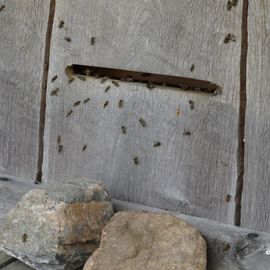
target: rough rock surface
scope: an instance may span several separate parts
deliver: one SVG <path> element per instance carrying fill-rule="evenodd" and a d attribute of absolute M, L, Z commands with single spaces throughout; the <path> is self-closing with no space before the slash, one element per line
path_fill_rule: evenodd
<path fill-rule="evenodd" d="M 106 191 L 99 185 L 83 179 L 73 182 L 57 184 L 45 187 L 38 187 L 27 193 L 16 206 L 4 218 L 1 224 L 0 231 L 0 249 L 37 269 L 47 270 L 58 269 L 75 269 L 84 263 L 99 245 L 100 238 L 102 229 L 106 223 L 113 215 L 112 204 Z"/>
<path fill-rule="evenodd" d="M 206 243 L 199 233 L 195 228 L 183 221 L 169 214 L 162 213 L 160 214 L 139 212 L 121 212 L 116 214 L 104 228 L 102 234 L 100 246 L 88 260 L 83 269 L 86 270 L 177 270 L 206 270 Z"/>

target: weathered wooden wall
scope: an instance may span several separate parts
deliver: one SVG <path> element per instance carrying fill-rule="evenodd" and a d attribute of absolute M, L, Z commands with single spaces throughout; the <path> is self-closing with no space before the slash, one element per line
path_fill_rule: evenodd
<path fill-rule="evenodd" d="M 0 173 L 26 177 L 34 179 L 42 165 L 43 182 L 50 183 L 66 177 L 83 176 L 101 179 L 115 198 L 221 221 L 254 229 L 269 231 L 268 173 L 269 147 L 268 102 L 269 56 L 269 0 L 243 0 L 228 9 L 228 1 L 207 1 L 185 0 L 159 1 L 141 0 L 92 1 L 80 0 L 38 1 L 0 0 L 0 8 L 5 5 L 0 15 Z M 84 81 L 76 79 L 70 84 L 64 71 L 66 67 L 73 64 L 91 65 L 162 74 L 182 76 L 211 81 L 222 87 L 222 93 L 216 96 L 186 92 L 157 87 L 151 91 L 142 84 L 122 82 L 117 88 L 109 80 L 102 84 L 99 79 L 88 78 Z M 245 19 L 248 19 L 248 43 L 245 44 Z M 46 75 L 49 53 L 50 51 L 50 64 L 48 81 Z M 140 117 L 145 120 L 146 126 L 142 127 L 139 122 Z M 7 193 L 1 190 L 6 202 L 9 206 Z M 233 38 L 228 42 L 223 42 L 229 33 Z M 123 108 L 118 108 L 119 99 L 123 100 Z M 156 141 L 160 141 L 160 147 L 152 147 Z M 45 125 L 43 153 L 43 126 L 45 120 Z M 55 22 L 51 33 L 50 20 Z M 108 92 L 103 92 L 108 85 L 112 85 Z M 139 164 L 134 164 L 134 157 L 138 157 Z M 245 7 L 249 2 L 249 17 Z M 123 125 L 126 129 L 126 134 L 121 134 Z M 82 103 L 74 107 L 77 100 Z M 96 42 L 91 45 L 93 36 Z M 45 119 L 42 114 L 46 108 Z M 246 58 L 244 49 L 248 49 Z M 192 100 L 194 108 L 189 105 Z"/>
<path fill-rule="evenodd" d="M 21 1 L 15 0 L 0 0 L 0 108 L 0 173 L 16 175 L 23 177 L 35 178 L 37 173 L 38 163 L 40 105 L 44 63 L 45 43 L 49 10 L 49 1 L 37 0 L 38 1 L 26 0 Z"/>
<path fill-rule="evenodd" d="M 269 198 L 270 186 L 269 175 L 270 177 L 270 112 L 269 108 L 270 100 L 270 89 L 269 85 L 270 79 L 270 19 L 269 15 L 270 9 L 270 1 L 266 0 L 250 0 L 248 28 L 248 54 L 247 77 L 247 98 L 246 117 L 245 140 L 245 166 L 242 211 L 242 226 L 265 231 L 270 231 L 270 202 Z"/>
<path fill-rule="evenodd" d="M 67 176 L 84 176 L 101 179 L 115 198 L 218 220 L 234 224 L 236 190 L 238 174 L 237 160 L 238 150 L 239 73 L 241 47 L 241 3 L 233 10 L 227 11 L 226 2 L 209 0 L 199 3 L 195 0 L 175 1 L 135 1 L 131 0 L 71 1 L 57 1 L 52 37 L 49 78 L 58 76 L 57 80 L 48 84 L 44 152 L 43 181 L 48 183 Z M 216 96 L 172 90 L 168 90 L 164 87 L 158 87 L 150 91 L 144 85 L 121 82 L 119 87 L 115 87 L 110 81 L 101 84 L 99 79 L 74 80 L 70 85 L 64 71 L 70 64 L 84 64 L 162 74 L 183 76 L 210 81 L 222 86 L 222 94 Z M 235 35 L 237 40 L 225 43 L 224 39 L 229 32 Z M 139 122 L 140 117 L 146 120 L 146 127 L 142 127 Z M 162 145 L 158 148 L 153 147 L 154 141 L 160 141 Z M 58 97 L 50 94 L 59 87 Z M 126 134 L 122 134 L 120 126 L 126 126 Z M 119 99 L 123 100 L 123 108 L 118 108 Z M 132 161 L 136 155 L 139 161 L 138 166 Z M 59 28 L 60 20 L 64 20 L 64 28 Z M 112 88 L 107 92 L 103 91 L 109 84 Z M 194 109 L 190 109 L 190 101 L 194 101 Z M 95 44 L 91 45 L 91 37 L 95 37 Z M 76 101 L 82 102 L 79 106 L 73 106 Z M 194 72 L 190 71 L 191 65 L 195 65 Z M 64 148 L 59 152 L 59 143 Z M 87 149 L 82 151 L 83 145 L 87 145 Z M 73 114 L 66 117 L 71 109 Z M 107 100 L 108 106 L 103 108 Z M 61 143 L 57 142 L 61 135 Z M 83 103 L 89 97 L 89 102 Z"/>

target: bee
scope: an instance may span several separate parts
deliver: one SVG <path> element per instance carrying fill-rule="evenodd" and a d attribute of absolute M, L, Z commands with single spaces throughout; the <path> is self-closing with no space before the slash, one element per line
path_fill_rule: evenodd
<path fill-rule="evenodd" d="M 1 12 L 5 9 L 5 5 L 2 5 L 0 8 L 0 12 Z"/>
<path fill-rule="evenodd" d="M 183 135 L 188 136 L 192 135 L 191 134 L 191 132 L 187 130 L 186 129 L 183 133 Z"/>
<path fill-rule="evenodd" d="M 83 144 L 82 151 L 85 151 L 87 147 L 86 143 L 84 146 Z"/>
<path fill-rule="evenodd" d="M 62 140 L 61 135 L 58 135 L 57 140 L 57 144 L 60 145 Z"/>
<path fill-rule="evenodd" d="M 125 126 L 121 126 L 121 130 L 123 134 L 126 134 L 126 127 Z"/>
<path fill-rule="evenodd" d="M 55 88 L 51 93 L 50 95 L 53 96 L 58 96 L 59 94 L 60 89 L 59 88 Z"/>
<path fill-rule="evenodd" d="M 59 26 L 60 29 L 64 27 L 65 22 L 62 20 L 59 22 L 58 28 Z"/>
<path fill-rule="evenodd" d="M 108 92 L 109 91 L 111 86 L 107 86 L 104 91 L 104 92 Z"/>
<path fill-rule="evenodd" d="M 81 104 L 81 101 L 77 101 L 72 105 L 75 107 Z"/>
<path fill-rule="evenodd" d="M 238 0 L 232 0 L 232 6 L 236 7 L 238 3 Z"/>
<path fill-rule="evenodd" d="M 133 156 L 133 161 L 135 165 L 139 165 L 139 159 L 136 155 L 134 158 Z"/>
<path fill-rule="evenodd" d="M 224 43 L 227 44 L 231 41 L 234 42 L 236 41 L 236 36 L 234 34 L 228 33 L 224 39 Z"/>
<path fill-rule="evenodd" d="M 180 116 L 181 113 L 180 108 L 177 108 L 176 112 L 176 116 Z"/>
<path fill-rule="evenodd" d="M 61 153 L 63 150 L 63 145 L 58 145 L 58 153 Z"/>
<path fill-rule="evenodd" d="M 192 110 L 194 110 L 195 107 L 194 102 L 195 101 L 189 100 L 190 108 Z"/>
<path fill-rule="evenodd" d="M 232 2 L 233 1 L 228 1 L 227 4 L 227 10 L 231 10 L 233 5 Z"/>
<path fill-rule="evenodd" d="M 68 84 L 71 84 L 75 79 L 76 78 L 71 78 L 68 80 Z"/>
<path fill-rule="evenodd" d="M 117 87 L 119 87 L 119 83 L 115 81 L 112 81 L 112 84 Z"/>
<path fill-rule="evenodd" d="M 86 77 L 87 76 L 91 76 L 91 70 L 90 69 L 86 69 L 85 72 Z"/>
<path fill-rule="evenodd" d="M 230 202 L 232 198 L 232 197 L 229 193 L 226 197 L 226 202 Z"/>
<path fill-rule="evenodd" d="M 126 76 L 126 82 L 133 82 L 135 80 L 133 78 L 128 76 L 127 78 Z"/>
<path fill-rule="evenodd" d="M 121 100 L 119 100 L 118 105 L 119 108 L 122 108 L 124 104 L 124 102 L 121 98 Z"/>
<path fill-rule="evenodd" d="M 228 243 L 224 245 L 226 246 L 224 246 L 223 251 L 227 251 L 231 248 L 229 244 Z"/>
<path fill-rule="evenodd" d="M 195 68 L 195 65 L 193 63 L 190 69 L 191 72 L 193 72 Z"/>
<path fill-rule="evenodd" d="M 96 38 L 95 37 L 91 37 L 91 45 L 94 45 L 96 40 Z"/>
<path fill-rule="evenodd" d="M 106 108 L 108 106 L 109 102 L 110 101 L 107 101 L 105 102 L 103 107 Z"/>
<path fill-rule="evenodd" d="M 84 104 L 90 101 L 90 98 L 86 98 L 83 102 L 83 104 Z"/>
<path fill-rule="evenodd" d="M 218 87 L 215 89 L 214 90 L 211 94 L 213 96 L 220 95 L 222 93 L 222 89 L 219 87 Z"/>
<path fill-rule="evenodd" d="M 160 147 L 161 146 L 161 142 L 157 141 L 156 141 L 153 146 L 154 147 Z"/>
<path fill-rule="evenodd" d="M 100 83 L 103 84 L 108 78 L 109 77 L 105 77 L 101 79 Z"/>
<path fill-rule="evenodd" d="M 146 127 L 146 123 L 144 119 L 140 118 L 139 121 L 142 127 Z"/>
<path fill-rule="evenodd" d="M 78 75 L 78 77 L 77 75 L 78 79 L 82 80 L 80 81 L 85 81 L 86 80 L 85 76 Z"/>
<path fill-rule="evenodd" d="M 150 90 L 154 89 L 156 87 L 150 82 L 149 81 L 146 85 L 146 87 Z"/>
<path fill-rule="evenodd" d="M 73 112 L 73 110 L 70 110 L 66 115 L 66 117 L 69 117 Z"/>
<path fill-rule="evenodd" d="M 25 232 L 22 237 L 22 240 L 24 243 L 27 242 L 28 236 Z"/>
<path fill-rule="evenodd" d="M 64 38 L 67 42 L 71 42 L 71 38 L 67 36 Z"/>
<path fill-rule="evenodd" d="M 56 75 L 53 77 L 52 76 L 51 83 L 52 83 L 59 77 Z"/>

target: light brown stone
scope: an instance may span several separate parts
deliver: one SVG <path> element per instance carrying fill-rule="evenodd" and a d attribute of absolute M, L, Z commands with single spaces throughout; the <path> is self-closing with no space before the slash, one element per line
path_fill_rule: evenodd
<path fill-rule="evenodd" d="M 106 191 L 99 185 L 86 180 L 78 179 L 76 183 L 72 182 L 63 184 L 61 183 L 44 187 L 39 187 L 27 193 L 16 206 L 3 219 L 0 229 L 0 248 L 9 254 L 19 259 L 37 269 L 55 270 L 64 269 L 74 269 L 83 264 L 89 256 L 99 245 L 100 238 L 102 229 L 106 223 L 113 215 L 112 204 Z"/>
<path fill-rule="evenodd" d="M 164 213 L 126 212 L 118 212 L 104 228 L 102 234 L 100 247 L 94 252 L 85 265 L 83 270 L 178 270 L 206 270 L 206 243 L 202 237 L 196 229 L 184 221 L 177 218 L 172 215 Z"/>

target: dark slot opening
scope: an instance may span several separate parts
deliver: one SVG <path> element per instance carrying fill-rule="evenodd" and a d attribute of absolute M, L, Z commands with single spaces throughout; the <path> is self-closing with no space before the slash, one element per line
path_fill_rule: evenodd
<path fill-rule="evenodd" d="M 159 85 L 168 87 L 176 89 L 180 89 L 186 91 L 193 91 L 215 95 L 221 93 L 221 87 L 209 81 L 195 79 L 191 78 L 174 76 L 165 75 L 134 71 L 117 69 L 103 67 L 91 66 L 79 65 L 75 64 L 66 68 L 66 73 L 69 77 L 78 75 L 83 76 L 89 76 L 97 78 L 107 77 L 111 79 L 123 81 L 131 83 L 142 83 L 146 84 L 149 88 L 153 88 L 155 85 Z"/>

